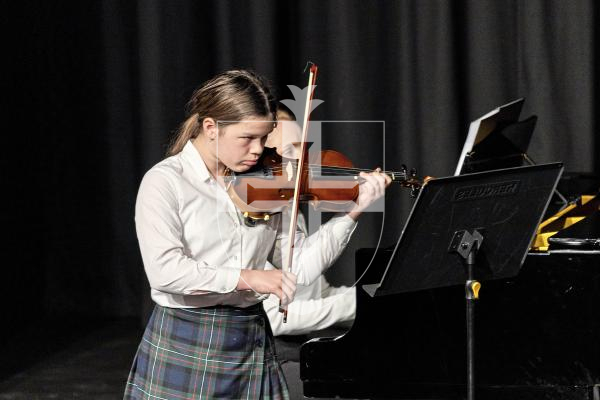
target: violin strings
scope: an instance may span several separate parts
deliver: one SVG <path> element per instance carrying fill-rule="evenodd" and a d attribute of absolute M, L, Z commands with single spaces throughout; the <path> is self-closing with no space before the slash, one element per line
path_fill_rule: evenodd
<path fill-rule="evenodd" d="M 309 170 L 311 173 L 320 172 L 325 176 L 357 176 L 356 171 L 346 171 L 338 169 L 337 170 L 326 168 L 310 168 Z M 393 175 L 395 177 L 399 177 L 406 178 L 406 174 L 399 172 L 381 171 L 381 173 L 389 175 Z M 282 169 L 272 169 L 271 171 L 276 173 L 282 171 Z M 365 172 L 370 172 L 370 170 L 366 170 Z M 255 174 L 258 175 L 264 175 L 262 174 Z"/>
<path fill-rule="evenodd" d="M 324 166 L 316 165 L 308 165 L 309 172 L 321 171 L 321 173 L 327 173 L 323 176 L 339 176 L 358 175 L 359 172 L 370 172 L 373 170 L 365 169 L 344 167 Z M 381 171 L 381 173 L 394 176 L 402 179 L 406 179 L 407 175 L 406 171 L 401 172 L 393 171 Z M 275 173 L 282 172 L 285 168 L 281 166 L 275 166 L 270 168 L 270 172 L 271 171 Z M 243 175 L 248 176 L 254 176 L 261 177 L 265 175 L 259 172 L 254 173 L 248 173 Z M 298 163 L 292 163 L 295 167 Z"/>
<path fill-rule="evenodd" d="M 308 167 L 311 172 L 320 171 L 332 176 L 341 176 L 358 175 L 359 172 L 370 172 L 373 170 L 349 169 L 338 168 L 324 167 Z M 384 174 L 406 177 L 406 172 L 385 171 L 379 171 Z M 281 172 L 285 169 L 280 167 L 271 168 L 271 171 L 276 172 Z"/>
<path fill-rule="evenodd" d="M 331 175 L 335 175 L 352 174 L 357 174 L 360 172 L 373 172 L 369 169 L 364 169 L 348 167 L 322 166 L 313 164 L 308 166 L 309 170 L 313 171 L 318 170 L 331 173 Z M 388 174 L 392 174 L 401 176 L 406 177 L 406 171 L 401 172 L 395 171 L 380 171 L 381 173 Z M 280 172 L 285 168 L 281 166 L 275 166 L 270 169 L 275 172 Z M 297 166 L 297 163 L 292 163 L 293 166 Z"/>
<path fill-rule="evenodd" d="M 364 169 L 348 167 L 323 166 L 313 164 L 312 165 L 308 165 L 309 169 L 320 169 L 329 171 L 352 172 L 350 173 L 363 172 L 369 172 L 373 171 L 369 169 Z M 274 171 L 280 171 L 285 168 L 281 166 L 276 166 L 270 168 Z M 383 173 L 389 173 L 402 174 L 405 172 L 385 171 L 380 171 Z M 297 166 L 297 163 L 292 163 L 293 166 Z"/>

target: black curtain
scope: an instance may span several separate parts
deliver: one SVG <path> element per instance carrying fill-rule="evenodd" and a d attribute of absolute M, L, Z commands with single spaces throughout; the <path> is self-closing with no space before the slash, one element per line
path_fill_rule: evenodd
<path fill-rule="evenodd" d="M 596 129 L 598 64 L 595 49 L 598 19 L 596 3 L 591 0 L 323 1 L 218 1 L 166 0 L 62 2 L 51 0 L 2 6 L 4 133 L 8 141 L 2 155 L 4 258 L 3 266 L 7 321 L 32 326 L 35 318 L 140 316 L 148 294 L 136 240 L 133 217 L 136 191 L 144 172 L 164 157 L 167 142 L 184 116 L 184 106 L 195 87 L 218 72 L 234 68 L 251 68 L 271 79 L 281 98 L 291 98 L 287 85 L 306 86 L 305 64 L 310 60 L 320 67 L 316 97 L 325 101 L 311 117 L 320 121 L 384 121 L 386 142 L 359 124 L 336 123 L 323 132 L 325 147 L 343 149 L 358 167 L 396 169 L 402 164 L 417 168 L 420 175 L 445 176 L 453 173 L 470 121 L 498 106 L 525 96 L 524 117 L 534 114 L 540 118 L 528 154 L 537 162 L 564 161 L 567 171 L 594 172 L 600 160 Z M 391 188 L 386 198 L 386 214 L 365 215 L 348 249 L 329 274 L 336 283 L 353 281 L 354 249 L 366 247 L 394 244 L 412 201 L 405 189 Z"/>

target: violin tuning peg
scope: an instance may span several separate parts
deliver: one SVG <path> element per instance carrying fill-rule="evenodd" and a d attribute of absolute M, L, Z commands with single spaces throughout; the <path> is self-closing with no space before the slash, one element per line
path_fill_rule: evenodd
<path fill-rule="evenodd" d="M 415 168 L 412 168 L 410 172 L 411 176 L 414 177 L 416 176 L 417 172 Z"/>
<path fill-rule="evenodd" d="M 406 172 L 408 168 L 407 167 L 405 164 L 402 164 L 401 167 L 402 172 Z"/>

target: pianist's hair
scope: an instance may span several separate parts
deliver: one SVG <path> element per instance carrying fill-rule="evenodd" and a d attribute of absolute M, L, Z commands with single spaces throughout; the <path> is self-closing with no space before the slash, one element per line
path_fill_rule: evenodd
<path fill-rule="evenodd" d="M 256 116 L 264 117 L 276 120 L 277 103 L 268 82 L 256 73 L 248 70 L 230 70 L 222 73 L 207 81 L 195 90 L 186 107 L 186 120 L 182 123 L 168 147 L 167 156 L 175 155 L 180 152 L 189 140 L 197 137 L 202 131 L 202 123 L 205 118 L 213 118 L 221 127 Z"/>

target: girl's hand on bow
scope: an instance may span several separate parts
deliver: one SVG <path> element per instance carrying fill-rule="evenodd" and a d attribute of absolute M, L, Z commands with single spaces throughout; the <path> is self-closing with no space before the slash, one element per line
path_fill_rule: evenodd
<path fill-rule="evenodd" d="M 275 294 L 281 301 L 282 305 L 287 305 L 293 301 L 296 289 L 296 274 L 278 269 L 268 270 L 256 270 L 242 269 L 237 287 L 237 290 L 252 290 L 260 294 Z"/>

